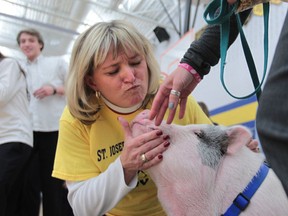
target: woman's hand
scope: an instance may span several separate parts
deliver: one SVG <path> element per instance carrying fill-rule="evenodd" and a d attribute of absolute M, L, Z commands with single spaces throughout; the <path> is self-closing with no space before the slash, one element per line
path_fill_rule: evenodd
<path fill-rule="evenodd" d="M 259 142 L 255 139 L 251 139 L 251 140 L 246 146 L 251 150 L 254 152 L 259 153 L 260 151 L 259 147 L 257 146 L 259 146 Z"/>
<path fill-rule="evenodd" d="M 168 108 L 169 108 L 169 115 L 167 120 L 167 124 L 171 124 L 174 118 L 177 106 L 180 99 L 180 106 L 179 119 L 183 118 L 185 112 L 186 106 L 187 98 L 191 93 L 197 85 L 198 83 L 194 78 L 193 80 L 193 75 L 184 69 L 179 67 L 171 73 L 164 81 L 161 85 L 156 95 L 152 105 L 150 115 L 149 117 L 151 120 L 155 118 L 155 125 L 160 125 Z M 180 97 L 170 94 L 172 89 L 181 92 Z"/>
<path fill-rule="evenodd" d="M 170 144 L 168 135 L 163 135 L 161 130 L 157 129 L 148 132 L 137 137 L 133 137 L 131 129 L 129 123 L 123 118 L 119 117 L 119 121 L 121 124 L 124 131 L 125 138 L 124 143 L 124 147 L 122 152 L 120 158 L 123 168 L 125 177 L 125 181 L 127 186 L 139 170 L 144 170 L 149 168 L 161 162 L 163 157 L 162 154 L 167 148 Z"/>

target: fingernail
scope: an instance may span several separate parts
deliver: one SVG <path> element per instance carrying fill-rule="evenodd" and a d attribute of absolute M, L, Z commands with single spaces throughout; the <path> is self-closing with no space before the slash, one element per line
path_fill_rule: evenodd
<path fill-rule="evenodd" d="M 164 147 L 168 147 L 170 144 L 171 143 L 167 141 L 164 143 Z"/>
<path fill-rule="evenodd" d="M 174 103 L 173 102 L 169 102 L 168 108 L 171 109 L 175 108 L 174 107 Z"/>
<path fill-rule="evenodd" d="M 158 159 L 161 159 L 159 160 L 163 159 L 163 155 L 158 155 Z"/>
<path fill-rule="evenodd" d="M 162 131 L 157 131 L 156 135 L 160 136 L 164 133 Z"/>
<path fill-rule="evenodd" d="M 163 138 L 165 140 L 170 139 L 170 136 L 168 135 L 164 135 Z"/>

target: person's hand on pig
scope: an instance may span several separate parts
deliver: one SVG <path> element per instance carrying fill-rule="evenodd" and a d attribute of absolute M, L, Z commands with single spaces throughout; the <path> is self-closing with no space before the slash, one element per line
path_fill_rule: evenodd
<path fill-rule="evenodd" d="M 163 135 L 162 131 L 158 129 L 153 130 L 134 137 L 132 135 L 131 128 L 128 122 L 124 118 L 120 117 L 118 119 L 123 129 L 125 137 L 124 143 L 124 147 L 120 157 L 121 162 L 123 167 L 125 179 L 127 186 L 136 174 L 138 170 L 145 170 L 161 162 L 163 158 L 162 153 L 167 150 L 167 148 L 170 144 L 168 135 Z"/>
<path fill-rule="evenodd" d="M 211 66 L 215 66 L 219 59 L 216 61 L 215 57 L 218 58 L 217 53 L 221 53 L 213 48 L 220 47 L 218 43 L 221 40 L 217 40 L 220 34 L 217 26 L 210 25 L 205 31 L 202 35 L 197 41 L 193 41 L 184 56 L 185 61 L 181 60 L 179 65 L 169 76 L 165 78 L 158 91 L 152 104 L 149 120 L 155 119 L 155 125 L 158 126 L 160 125 L 164 117 L 165 113 L 169 110 L 169 114 L 166 123 L 171 124 L 175 116 L 177 105 L 179 102 L 180 106 L 179 119 L 183 118 L 185 112 L 187 99 L 188 95 L 190 95 L 204 75 L 208 74 Z M 231 43 L 230 46 L 234 42 L 237 37 L 237 30 L 235 30 L 235 35 L 229 39 Z M 233 4 L 237 2 L 237 0 L 227 0 L 227 4 Z M 217 43 L 211 42 L 207 43 L 207 41 L 210 41 L 209 38 L 216 38 Z M 247 19 L 249 13 L 243 13 L 243 19 Z M 211 57 L 207 56 L 207 50 L 213 54 Z M 235 24 L 231 25 L 236 29 L 237 28 L 237 24 L 235 19 Z M 193 65 L 200 67 L 197 69 L 193 69 Z M 189 66 L 185 67 L 181 67 L 182 63 Z M 202 44 L 205 48 L 202 51 Z M 188 65 L 187 61 L 192 63 Z M 201 62 L 201 66 L 199 66 L 199 62 Z M 200 68 L 204 71 L 199 71 Z"/>
<path fill-rule="evenodd" d="M 171 124 L 174 118 L 176 111 L 177 104 L 179 103 L 180 107 L 179 118 L 182 119 L 185 113 L 187 98 L 198 84 L 198 81 L 195 80 L 191 74 L 184 69 L 179 67 L 169 75 L 164 81 L 161 85 L 151 107 L 150 118 L 151 120 L 155 118 L 155 125 L 158 126 L 160 125 L 168 108 L 169 108 L 169 114 L 168 118 L 166 122 L 167 124 Z M 178 97 L 170 93 L 172 89 L 180 92 L 180 96 Z"/>
<path fill-rule="evenodd" d="M 251 150 L 254 152 L 259 153 L 260 151 L 259 146 L 258 148 L 259 144 L 258 140 L 254 139 L 251 139 L 251 140 L 246 146 Z"/>

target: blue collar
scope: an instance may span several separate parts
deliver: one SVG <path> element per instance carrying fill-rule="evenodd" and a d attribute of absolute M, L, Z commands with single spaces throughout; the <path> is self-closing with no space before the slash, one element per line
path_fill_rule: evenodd
<path fill-rule="evenodd" d="M 243 211 L 246 209 L 250 202 L 250 200 L 262 183 L 267 175 L 269 171 L 269 167 L 264 163 L 263 163 L 257 173 L 243 191 L 243 192 L 238 194 L 231 205 L 227 210 L 222 216 L 234 216 L 238 215 Z"/>

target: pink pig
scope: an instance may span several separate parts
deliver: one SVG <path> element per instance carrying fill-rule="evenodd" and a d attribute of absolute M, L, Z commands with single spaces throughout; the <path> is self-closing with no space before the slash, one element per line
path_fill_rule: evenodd
<path fill-rule="evenodd" d="M 246 147 L 246 144 L 251 141 L 251 134 L 249 130 L 242 126 L 236 126 L 228 128 L 220 126 L 204 125 L 193 125 L 181 126 L 172 124 L 168 125 L 163 122 L 159 127 L 166 134 L 170 135 L 170 145 L 168 150 L 163 153 L 163 161 L 157 165 L 147 170 L 147 171 L 155 183 L 158 189 L 158 198 L 167 214 L 173 216 L 219 216 L 225 213 L 239 193 L 243 191 L 258 171 L 264 160 L 263 155 L 259 153 L 255 153 Z M 269 170 L 268 175 L 255 193 L 246 209 L 240 215 L 255 216 L 288 216 L 288 200 L 283 188 L 279 180 L 271 168 Z M 131 123 L 133 134 L 135 136 L 156 128 L 153 121 L 148 120 L 149 111 L 145 110 L 136 117 Z"/>

